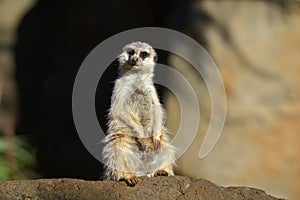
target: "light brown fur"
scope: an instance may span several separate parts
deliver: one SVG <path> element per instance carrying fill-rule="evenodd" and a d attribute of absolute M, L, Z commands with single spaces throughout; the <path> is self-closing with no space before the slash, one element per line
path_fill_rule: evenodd
<path fill-rule="evenodd" d="M 149 44 L 138 42 L 127 44 L 123 49 L 123 51 L 119 57 L 120 67 L 119 65 L 120 78 L 116 80 L 111 102 L 111 106 L 109 114 L 109 127 L 108 134 L 104 140 L 105 144 L 103 154 L 106 167 L 105 172 L 105 178 L 118 181 L 123 179 L 129 186 L 134 186 L 138 181 L 138 176 L 165 176 L 174 175 L 173 171 L 174 155 L 174 148 L 171 144 L 164 123 L 164 112 L 158 98 L 157 93 L 152 80 L 153 76 L 156 54 L 153 48 Z"/>

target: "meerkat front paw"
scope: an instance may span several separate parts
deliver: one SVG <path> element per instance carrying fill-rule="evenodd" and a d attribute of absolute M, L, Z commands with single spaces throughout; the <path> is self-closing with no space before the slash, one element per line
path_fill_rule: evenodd
<path fill-rule="evenodd" d="M 154 151 L 156 151 L 161 149 L 161 144 L 160 139 L 156 138 L 153 138 L 153 145 Z"/>
<path fill-rule="evenodd" d="M 147 138 L 136 138 L 136 142 L 137 140 L 139 150 L 143 152 L 146 150 L 147 144 Z"/>

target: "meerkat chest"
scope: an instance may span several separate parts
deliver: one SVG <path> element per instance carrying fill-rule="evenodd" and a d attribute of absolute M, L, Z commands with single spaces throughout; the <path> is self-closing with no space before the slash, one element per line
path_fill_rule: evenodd
<path fill-rule="evenodd" d="M 134 88 L 130 97 L 129 102 L 130 107 L 139 120 L 142 124 L 142 125 L 146 126 L 150 124 L 152 119 L 151 118 L 152 115 L 151 115 L 153 107 L 152 94 L 153 96 L 151 89 L 147 87 L 139 87 L 141 86 Z"/>
<path fill-rule="evenodd" d="M 151 126 L 153 120 L 152 117 L 154 103 L 153 98 L 156 94 L 156 92 L 151 76 L 143 76 L 135 74 L 130 74 L 121 78 L 117 81 L 116 90 L 116 97 L 118 93 L 125 93 L 127 94 L 119 97 L 122 98 L 126 97 L 125 101 L 129 107 L 131 117 L 135 118 L 137 120 L 145 127 Z"/>

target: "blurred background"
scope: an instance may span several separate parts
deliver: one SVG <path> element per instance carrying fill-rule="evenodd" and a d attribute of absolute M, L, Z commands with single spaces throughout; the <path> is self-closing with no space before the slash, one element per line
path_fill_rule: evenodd
<path fill-rule="evenodd" d="M 80 64 L 90 51 L 103 40 L 122 31 L 137 27 L 154 26 L 170 28 L 183 32 L 199 42 L 209 53 L 218 66 L 223 78 L 227 95 L 227 118 L 221 138 L 211 153 L 201 161 L 197 156 L 209 123 L 210 115 L 210 101 L 206 86 L 202 79 L 185 60 L 163 51 L 158 51 L 160 62 L 174 67 L 188 78 L 193 87 L 197 89 L 201 114 L 200 126 L 196 140 L 184 155 L 178 160 L 177 174 L 187 175 L 193 178 L 205 178 L 224 186 L 248 186 L 263 189 L 269 194 L 290 199 L 300 198 L 300 33 L 300 2 L 289 0 L 247 1 L 206 0 L 174 1 L 160 1 L 114 0 L 102 2 L 95 0 L 0 0 L 0 180 L 70 177 L 91 180 L 98 180 L 102 171 L 102 165 L 88 153 L 80 141 L 73 123 L 71 105 L 71 99 L 73 83 Z M 106 71 L 102 78 L 96 97 L 96 106 L 99 122 L 105 130 L 105 116 L 109 107 L 111 91 L 116 74 L 116 64 L 112 64 Z M 179 105 L 173 94 L 167 90 L 159 89 L 168 114 L 167 125 L 175 134 L 179 123 Z"/>

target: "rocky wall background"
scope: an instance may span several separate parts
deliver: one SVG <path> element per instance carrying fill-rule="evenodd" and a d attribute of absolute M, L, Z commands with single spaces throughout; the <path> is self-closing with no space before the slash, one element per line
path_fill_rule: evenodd
<path fill-rule="evenodd" d="M 1 0 L 0 3 L 0 120 L 0 132 L 3 132 L 7 123 L 11 123 L 15 120 L 16 116 L 17 109 L 17 96 L 15 78 L 15 66 L 13 50 L 16 40 L 16 31 L 21 20 L 25 13 L 33 4 L 33 0 L 26 0 L 22 1 L 14 0 Z"/>
<path fill-rule="evenodd" d="M 33 150 L 27 142 L 21 137 L 16 137 L 16 127 L 18 119 L 18 110 L 19 96 L 17 90 L 17 86 L 15 74 L 16 70 L 14 52 L 14 47 L 16 43 L 17 34 L 16 33 L 18 26 L 26 12 L 30 9 L 34 2 L 33 0 L 1 0 L 0 3 L 0 180 L 13 179 L 17 179 L 26 177 L 23 170 L 27 167 L 33 165 L 35 158 L 34 160 Z"/>
<path fill-rule="evenodd" d="M 300 19 L 299 2 L 293 1 L 272 2 L 268 1 L 198 1 L 193 3 L 192 16 L 184 31 L 192 34 L 196 39 L 200 40 L 216 63 L 222 75 L 226 89 L 227 97 L 227 117 L 223 132 L 217 144 L 211 153 L 204 160 L 197 159 L 199 150 L 210 119 L 210 107 L 209 95 L 203 82 L 185 62 L 175 57 L 170 59 L 171 65 L 180 70 L 190 78 L 194 87 L 198 88 L 198 96 L 200 100 L 201 114 L 200 130 L 197 138 L 189 150 L 179 161 L 178 172 L 194 177 L 204 177 L 224 185 L 245 185 L 263 188 L 271 194 L 292 199 L 296 199 L 300 197 L 300 107 Z M 169 119 L 168 124 L 173 130 L 177 130 L 179 120 L 176 114 L 179 106 L 173 96 L 169 95 L 167 102 Z M 198 17 L 200 12 L 206 18 Z"/>

